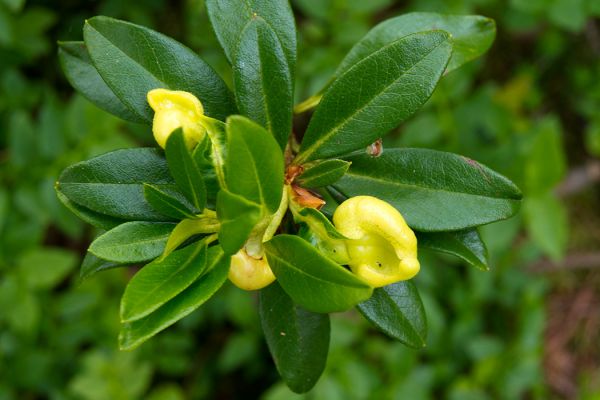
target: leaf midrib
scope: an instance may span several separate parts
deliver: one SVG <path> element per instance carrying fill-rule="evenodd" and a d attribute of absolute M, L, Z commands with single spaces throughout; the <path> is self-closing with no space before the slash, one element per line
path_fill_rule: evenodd
<path fill-rule="evenodd" d="M 436 45 L 417 62 L 407 70 L 405 71 L 396 79 L 379 92 L 372 96 L 372 98 L 346 118 L 333 129 L 320 137 L 297 157 L 298 162 L 304 161 L 325 143 L 330 141 L 330 138 L 340 130 L 372 103 L 390 88 L 395 85 L 415 68 L 418 66 L 443 44 L 447 42 L 449 38 L 447 36 L 445 39 Z M 366 57 L 361 61 L 357 63 L 337 79 L 340 79 L 350 73 L 361 64 L 373 57 L 404 40 L 405 40 L 406 36 L 395 41 Z"/>

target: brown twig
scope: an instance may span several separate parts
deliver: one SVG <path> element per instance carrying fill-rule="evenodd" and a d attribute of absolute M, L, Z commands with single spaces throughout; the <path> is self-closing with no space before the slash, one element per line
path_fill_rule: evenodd
<path fill-rule="evenodd" d="M 575 253 L 567 255 L 561 262 L 555 262 L 548 259 L 543 259 L 530 265 L 527 269 L 532 272 L 550 272 L 562 270 L 569 270 L 592 269 L 600 268 L 600 252 L 590 252 L 586 253 Z"/>

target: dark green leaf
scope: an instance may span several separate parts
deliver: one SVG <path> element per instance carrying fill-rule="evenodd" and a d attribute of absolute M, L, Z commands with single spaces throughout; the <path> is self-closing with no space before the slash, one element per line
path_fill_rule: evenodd
<path fill-rule="evenodd" d="M 92 254 L 88 252 L 85 256 L 80 269 L 80 281 L 83 281 L 99 272 L 106 270 L 123 266 L 125 265 L 101 259 Z"/>
<path fill-rule="evenodd" d="M 86 161 L 75 164 L 63 171 L 56 186 L 58 190 L 72 202 L 96 212 L 118 218 L 129 220 L 164 221 L 169 219 L 153 209 L 144 198 L 144 183 L 150 183 L 159 188 L 165 186 L 170 187 L 174 185 L 165 160 L 156 149 L 139 148 L 137 149 L 117 150 Z"/>
<path fill-rule="evenodd" d="M 223 284 L 227 278 L 230 262 L 229 257 L 225 257 L 218 246 L 212 246 L 207 253 L 207 273 L 199 278 L 183 291 L 146 317 L 124 324 L 119 335 L 119 346 L 121 350 L 131 350 L 166 328 L 188 315 L 208 300 Z"/>
<path fill-rule="evenodd" d="M 337 156 L 365 147 L 397 126 L 416 111 L 429 99 L 449 60 L 452 50 L 450 35 L 442 31 L 431 31 L 406 36 L 385 46 L 363 59 L 332 83 L 319 104 L 307 128 L 296 162 L 301 163 L 312 160 Z"/>
<path fill-rule="evenodd" d="M 359 311 L 375 326 L 389 336 L 400 341 L 410 347 L 421 348 L 426 345 L 427 325 L 425 311 L 417 289 L 412 281 L 401 281 L 373 291 L 373 295 L 366 301 L 358 305 Z"/>
<path fill-rule="evenodd" d="M 316 383 L 324 370 L 328 354 L 330 335 L 330 324 L 329 315 L 309 312 L 294 304 L 292 300 L 276 282 L 260 291 L 260 315 L 263 332 L 277 369 L 285 382 L 294 392 L 301 393 L 309 391 Z"/>
<path fill-rule="evenodd" d="M 67 197 L 67 196 L 60 191 L 57 184 L 56 189 L 57 196 L 62 203 L 73 213 L 86 222 L 98 228 L 105 230 L 109 230 L 127 221 L 126 220 L 113 217 L 96 212 L 71 201 Z"/>
<path fill-rule="evenodd" d="M 192 205 L 188 203 L 185 198 L 174 191 L 169 191 L 166 187 L 160 188 L 148 184 L 144 184 L 144 197 L 146 200 L 155 210 L 164 215 L 178 220 L 195 217 L 195 212 Z"/>
<path fill-rule="evenodd" d="M 225 180 L 229 191 L 263 207 L 270 213 L 276 212 L 281 202 L 284 178 L 284 164 L 282 152 L 274 138 L 262 127 L 248 119 L 240 116 L 232 116 L 227 119 L 227 140 L 228 148 L 225 172 Z"/>
<path fill-rule="evenodd" d="M 236 253 L 245 243 L 254 227 L 260 219 L 262 214 L 260 206 L 246 200 L 242 197 L 231 193 L 222 188 L 217 197 L 217 214 L 221 225 L 219 233 L 219 242 L 225 253 L 230 255 Z"/>
<path fill-rule="evenodd" d="M 315 188 L 327 186 L 332 184 L 339 180 L 347 171 L 349 168 L 351 163 L 343 160 L 335 159 L 330 159 L 308 164 L 304 166 L 305 170 L 297 179 L 298 184 L 304 187 Z"/>
<path fill-rule="evenodd" d="M 322 255 L 306 241 L 296 236 L 288 235 L 278 235 L 265 244 L 265 248 L 268 262 L 279 283 L 295 303 L 312 312 L 327 313 L 345 311 L 370 297 L 373 289 L 349 271 Z"/>
<path fill-rule="evenodd" d="M 167 141 L 165 152 L 170 171 L 178 186 L 195 207 L 200 211 L 204 210 L 206 203 L 206 189 L 202 175 L 191 154 L 186 145 L 182 129 L 178 129 L 172 132 Z"/>
<path fill-rule="evenodd" d="M 445 72 L 449 72 L 474 59 L 486 52 L 494 41 L 496 29 L 494 20 L 480 16 L 470 15 L 447 15 L 425 12 L 413 12 L 386 20 L 376 26 L 350 50 L 334 75 L 339 77 L 363 59 L 378 50 L 394 41 L 411 34 L 432 30 L 442 30 L 452 34 L 453 52 Z"/>
<path fill-rule="evenodd" d="M 296 57 L 296 33 L 293 13 L 289 4 L 288 0 L 247 0 L 241 3 L 237 0 L 207 0 L 206 4 L 210 20 L 217 37 L 229 61 L 233 63 L 240 38 L 245 26 L 253 19 L 259 17 L 265 20 L 275 32 L 282 46 L 292 73 L 295 69 Z"/>
<path fill-rule="evenodd" d="M 100 108 L 125 120 L 136 122 L 144 122 L 144 119 L 135 114 L 121 102 L 106 84 L 99 74 L 92 62 L 85 46 L 84 42 L 59 42 L 59 57 L 63 71 L 71 84 L 74 88 L 90 101 Z"/>
<path fill-rule="evenodd" d="M 96 256 L 105 260 L 125 264 L 142 262 L 151 260 L 161 255 L 164 249 L 171 231 L 175 228 L 175 224 L 169 223 L 159 223 L 136 221 L 131 221 L 123 224 L 99 236 L 90 246 L 88 251 Z"/>
<path fill-rule="evenodd" d="M 224 120 L 226 116 L 235 112 L 235 106 L 231 93 L 223 81 L 212 68 L 196 55 L 193 51 L 174 40 L 150 29 L 120 20 L 99 16 L 87 20 L 84 27 L 84 40 L 93 63 L 103 79 L 121 101 L 138 116 L 148 122 L 152 120 L 153 113 L 146 100 L 147 92 L 156 88 L 189 91 L 201 100 L 207 115 Z"/>
<path fill-rule="evenodd" d="M 261 17 L 255 17 L 247 24 L 241 35 L 239 45 L 234 61 L 234 73 L 235 93 L 238 107 L 241 113 L 265 127 L 272 133 L 282 150 L 286 146 L 292 127 L 293 85 L 291 73 L 279 40 L 275 32 Z"/>
<path fill-rule="evenodd" d="M 521 194 L 518 188 L 506 178 L 473 160 L 455 154 L 423 149 L 394 149 L 385 151 L 380 157 L 374 158 L 365 154 L 348 157 L 352 164 L 349 171 L 334 186 L 347 197 L 362 195 L 370 195 L 386 201 L 399 210 L 412 228 L 422 231 L 436 231 L 459 230 L 508 218 L 519 210 Z"/>
<path fill-rule="evenodd" d="M 187 288 L 200 276 L 206 271 L 206 243 L 201 241 L 182 249 L 174 252 L 164 259 L 155 261 L 142 268 L 131 280 L 127 286 L 121 300 L 121 322 L 129 322 L 141 319 L 154 311 Z"/>
<path fill-rule="evenodd" d="M 467 230 L 447 232 L 416 232 L 417 239 L 419 247 L 421 247 L 437 251 L 454 255 L 474 266 L 482 270 L 488 270 L 487 250 L 485 245 L 476 229 L 467 229 Z"/>

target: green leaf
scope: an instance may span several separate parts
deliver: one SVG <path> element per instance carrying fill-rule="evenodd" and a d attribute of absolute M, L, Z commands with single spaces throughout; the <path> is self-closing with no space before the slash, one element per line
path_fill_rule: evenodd
<path fill-rule="evenodd" d="M 113 217 L 96 212 L 73 202 L 67 198 L 67 196 L 60 191 L 57 184 L 56 189 L 57 196 L 62 203 L 72 212 L 78 217 L 84 221 L 98 228 L 105 230 L 109 230 L 127 221 L 126 220 Z"/>
<path fill-rule="evenodd" d="M 382 288 L 375 289 L 372 296 L 366 301 L 357 306 L 362 315 L 384 333 L 410 347 L 421 348 L 426 345 L 427 325 L 425 311 L 416 286 L 412 281 L 401 281 Z"/>
<path fill-rule="evenodd" d="M 166 216 L 178 220 L 195 217 L 195 212 L 192 205 L 185 198 L 174 191 L 170 191 L 165 187 L 161 188 L 148 184 L 144 184 L 144 197 L 149 204 L 158 212 Z"/>
<path fill-rule="evenodd" d="M 78 260 L 77 255 L 73 252 L 58 248 L 40 247 L 23 254 L 18 260 L 17 267 L 20 276 L 23 282 L 31 289 L 49 289 L 57 285 L 66 278 L 72 269 L 76 267 Z"/>
<path fill-rule="evenodd" d="M 206 4 L 210 20 L 217 37 L 228 59 L 232 64 L 244 28 L 250 21 L 258 17 L 262 18 L 275 32 L 288 61 L 290 71 L 294 72 L 296 60 L 296 32 L 293 12 L 287 0 L 247 0 L 241 3 L 237 0 L 207 0 Z"/>
<path fill-rule="evenodd" d="M 274 138 L 262 127 L 248 119 L 240 116 L 232 116 L 227 119 L 227 140 L 228 148 L 225 172 L 225 180 L 229 191 L 263 207 L 270 213 L 274 213 L 278 210 L 282 197 L 284 177 L 284 164 L 282 152 Z"/>
<path fill-rule="evenodd" d="M 445 232 L 415 232 L 416 234 L 419 247 L 425 248 L 454 255 L 474 266 L 484 271 L 488 270 L 487 250 L 485 245 L 476 229 L 466 229 L 468 230 Z"/>
<path fill-rule="evenodd" d="M 175 228 L 175 224 L 169 223 L 159 223 L 136 221 L 131 221 L 123 224 L 99 236 L 90 246 L 88 251 L 100 258 L 109 261 L 126 264 L 142 262 L 151 260 L 161 255 L 164 249 L 171 231 Z"/>
<path fill-rule="evenodd" d="M 406 36 L 383 47 L 362 60 L 334 81 L 324 95 L 309 123 L 296 162 L 300 164 L 312 160 L 337 156 L 365 147 L 397 126 L 416 111 L 429 99 L 449 60 L 452 50 L 450 35 L 442 31 L 429 31 Z"/>
<path fill-rule="evenodd" d="M 188 48 L 170 38 L 150 29 L 130 23 L 102 16 L 98 16 L 87 20 L 84 27 L 84 39 L 91 59 L 102 78 L 120 100 L 139 117 L 148 122 L 152 120 L 153 113 L 146 100 L 147 92 L 155 88 L 188 91 L 200 99 L 208 116 L 223 120 L 226 116 L 235 112 L 235 106 L 231 93 L 223 81 L 213 69 Z"/>
<path fill-rule="evenodd" d="M 554 118 L 545 118 L 537 124 L 535 136 L 533 140 L 532 147 L 528 154 L 525 164 L 525 185 L 524 190 L 527 195 L 543 195 L 557 186 L 562 180 L 566 171 L 566 160 L 564 148 L 561 137 L 561 127 L 559 121 Z"/>
<path fill-rule="evenodd" d="M 144 198 L 144 183 L 150 183 L 159 188 L 165 186 L 170 187 L 175 186 L 165 160 L 156 149 L 143 148 L 114 151 L 89 160 L 72 165 L 63 171 L 55 188 L 72 202 L 98 213 L 126 220 L 165 221 L 167 218 L 153 209 Z"/>
<path fill-rule="evenodd" d="M 218 246 L 213 246 L 207 250 L 207 273 L 199 278 L 183 291 L 146 317 L 127 323 L 123 324 L 119 336 L 119 346 L 121 350 L 132 350 L 156 334 L 188 315 L 208 300 L 223 284 L 227 278 L 229 267 L 230 259 L 224 255 Z"/>
<path fill-rule="evenodd" d="M 80 93 L 86 98 L 100 108 L 123 119 L 134 122 L 144 122 L 144 119 L 132 112 L 126 105 L 122 103 L 104 81 L 92 63 L 84 42 L 73 42 L 59 42 L 59 59 L 63 70 L 70 84 Z"/>
<path fill-rule="evenodd" d="M 178 223 L 168 239 L 162 257 L 166 257 L 173 251 L 188 240 L 197 235 L 203 234 L 216 233 L 219 229 L 219 223 L 216 218 L 203 216 L 195 219 L 185 219 Z"/>
<path fill-rule="evenodd" d="M 260 206 L 254 203 L 248 201 L 242 197 L 231 193 L 224 189 L 218 193 L 217 200 L 217 213 L 219 221 L 221 225 L 219 233 L 219 242 L 225 253 L 230 255 L 236 253 L 244 244 L 255 226 L 261 218 L 262 214 Z"/>
<path fill-rule="evenodd" d="M 348 157 L 352 164 L 349 171 L 333 186 L 347 197 L 362 195 L 370 195 L 388 202 L 401 212 L 410 227 L 422 231 L 436 231 L 459 230 L 508 218 L 519 210 L 521 194 L 518 188 L 506 178 L 477 162 L 462 156 L 438 151 L 422 149 L 391 149 L 384 152 L 381 156 L 374 158 L 365 154 Z"/>
<path fill-rule="evenodd" d="M 304 171 L 297 179 L 298 184 L 304 187 L 313 188 L 324 187 L 332 184 L 339 180 L 347 171 L 349 168 L 351 163 L 343 160 L 335 159 L 329 159 L 304 165 Z"/>
<path fill-rule="evenodd" d="M 288 386 L 296 393 L 303 393 L 309 391 L 316 383 L 324 370 L 327 360 L 330 337 L 330 322 L 329 315 L 310 312 L 294 304 L 292 300 L 276 282 L 260 291 L 260 315 L 262 328 L 270 351 L 279 373 Z"/>
<path fill-rule="evenodd" d="M 164 259 L 155 261 L 142 268 L 131 280 L 127 286 L 121 300 L 121 309 L 120 313 L 122 322 L 129 322 L 141 319 L 151 313 L 183 291 L 206 271 L 206 243 L 201 241 L 182 249 L 174 252 Z"/>
<path fill-rule="evenodd" d="M 238 107 L 241 113 L 268 129 L 276 139 L 282 149 L 286 146 L 292 127 L 293 89 L 292 75 L 280 42 L 274 30 L 259 16 L 249 21 L 242 33 L 234 61 L 234 77 L 235 93 Z"/>
<path fill-rule="evenodd" d="M 347 264 L 349 260 L 349 256 L 347 250 L 345 242 L 346 237 L 339 233 L 332 223 L 329 221 L 325 215 L 316 209 L 307 207 L 302 209 L 298 212 L 293 213 L 296 223 L 304 223 L 308 229 L 300 229 L 299 236 L 311 243 L 315 247 L 324 255 L 339 264 Z"/>
<path fill-rule="evenodd" d="M 99 272 L 106 270 L 124 266 L 126 265 L 122 264 L 104 260 L 97 257 L 91 253 L 87 252 L 85 256 L 81 265 L 80 270 L 80 281 L 83 281 Z"/>
<path fill-rule="evenodd" d="M 204 210 L 206 203 L 206 189 L 202 175 L 186 145 L 182 129 L 178 129 L 172 132 L 168 139 L 166 144 L 165 153 L 171 174 L 179 187 L 186 196 L 199 211 Z"/>
<path fill-rule="evenodd" d="M 405 36 L 420 32 L 432 30 L 442 30 L 452 34 L 453 51 L 452 56 L 446 68 L 447 73 L 474 59 L 486 52 L 494 41 L 496 29 L 494 20 L 480 16 L 472 15 L 447 15 L 425 12 L 413 12 L 386 20 L 376 26 L 351 49 L 336 71 L 335 76 L 340 76 L 363 59 L 387 45 Z"/>
<path fill-rule="evenodd" d="M 322 255 L 307 242 L 299 237 L 290 235 L 278 235 L 265 244 L 265 248 L 268 262 L 279 283 L 295 303 L 312 312 L 326 313 L 346 311 L 371 296 L 372 288 L 349 271 Z"/>
<path fill-rule="evenodd" d="M 568 240 L 569 233 L 568 214 L 564 205 L 550 193 L 536 196 L 529 196 L 524 199 L 523 209 L 526 229 L 533 240 L 542 250 L 548 256 L 555 261 L 559 261 L 565 256 Z"/>

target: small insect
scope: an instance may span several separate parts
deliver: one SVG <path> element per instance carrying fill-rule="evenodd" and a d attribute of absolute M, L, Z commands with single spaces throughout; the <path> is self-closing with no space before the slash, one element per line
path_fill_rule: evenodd
<path fill-rule="evenodd" d="M 373 157 L 378 157 L 382 154 L 383 150 L 383 146 L 381 137 L 373 143 L 368 146 L 366 150 L 367 154 L 368 154 Z"/>

